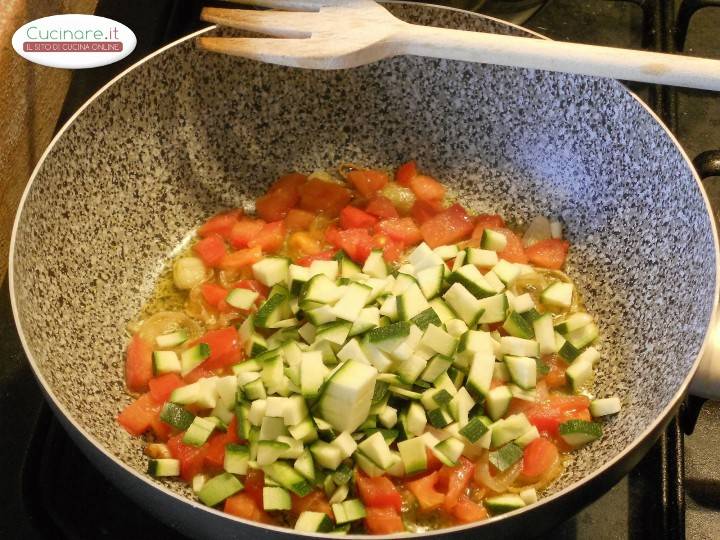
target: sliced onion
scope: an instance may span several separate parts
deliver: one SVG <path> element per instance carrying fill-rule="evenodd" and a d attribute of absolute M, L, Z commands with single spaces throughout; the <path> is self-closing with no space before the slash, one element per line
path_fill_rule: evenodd
<path fill-rule="evenodd" d="M 168 311 L 162 311 L 151 316 L 142 323 L 138 331 L 142 339 L 148 343 L 154 345 L 157 336 L 183 329 L 188 333 L 188 340 L 192 340 L 201 335 L 202 329 L 198 323 L 184 313 Z"/>
<path fill-rule="evenodd" d="M 549 220 L 543 216 L 536 216 L 531 222 L 522 238 L 523 247 L 527 247 L 543 240 L 551 239 L 551 224 Z"/>
<path fill-rule="evenodd" d="M 518 477 L 522 468 L 522 459 L 506 470 L 492 477 L 490 472 L 487 452 L 476 464 L 475 477 L 475 481 L 496 493 L 505 493 L 511 485 Z"/>

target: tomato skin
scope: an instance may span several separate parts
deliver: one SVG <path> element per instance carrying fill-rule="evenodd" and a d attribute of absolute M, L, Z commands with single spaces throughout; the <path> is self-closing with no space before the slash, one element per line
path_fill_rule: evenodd
<path fill-rule="evenodd" d="M 438 472 L 436 471 L 412 481 L 406 482 L 406 486 L 416 497 L 423 511 L 430 511 L 441 507 L 444 503 L 445 499 L 445 495 L 434 488 L 438 480 Z"/>
<path fill-rule="evenodd" d="M 218 214 L 212 217 L 199 227 L 198 232 L 198 236 L 205 237 L 213 234 L 217 234 L 224 238 L 228 238 L 233 226 L 243 214 L 243 209 L 235 209 Z"/>
<path fill-rule="evenodd" d="M 263 523 L 271 523 L 272 519 L 257 503 L 251 496 L 246 493 L 242 492 L 225 499 L 223 510 L 226 513 L 252 521 Z"/>
<path fill-rule="evenodd" d="M 247 248 L 250 241 L 258 235 L 266 223 L 264 220 L 258 219 L 244 219 L 237 222 L 233 227 L 230 234 L 230 243 L 234 249 Z"/>
<path fill-rule="evenodd" d="M 565 240 L 555 239 L 548 239 L 536 243 L 526 248 L 525 252 L 530 262 L 540 267 L 557 270 L 561 269 L 564 265 L 569 248 L 569 242 Z"/>
<path fill-rule="evenodd" d="M 462 206 L 456 203 L 430 219 L 421 225 L 420 230 L 426 243 L 433 248 L 443 245 L 456 243 L 469 235 L 473 229 L 473 221 Z"/>
<path fill-rule="evenodd" d="M 351 206 L 347 206 L 340 211 L 340 225 L 342 229 L 361 228 L 372 228 L 377 222 L 377 218 L 374 216 L 358 208 Z"/>
<path fill-rule="evenodd" d="M 337 252 L 337 249 L 330 249 L 314 255 L 305 256 L 300 258 L 296 260 L 296 264 L 303 266 L 309 267 L 313 261 L 318 260 L 332 260 Z"/>
<path fill-rule="evenodd" d="M 166 373 L 150 380 L 148 384 L 150 394 L 155 402 L 161 404 L 168 400 L 169 397 L 173 390 L 184 385 L 185 384 L 181 377 L 176 373 Z"/>
<path fill-rule="evenodd" d="M 300 207 L 305 210 L 317 213 L 324 213 L 329 216 L 333 217 L 339 214 L 340 210 L 348 204 L 352 198 L 352 194 L 350 190 L 338 184 L 312 179 L 300 187 Z"/>
<path fill-rule="evenodd" d="M 366 206 L 365 211 L 370 214 L 379 218 L 398 218 L 399 216 L 398 211 L 390 200 L 384 196 L 378 195 L 371 199 Z"/>
<path fill-rule="evenodd" d="M 238 270 L 253 264 L 262 259 L 262 249 L 258 246 L 256 246 L 251 248 L 243 249 L 230 253 L 226 254 L 221 263 L 221 268 L 227 270 Z"/>
<path fill-rule="evenodd" d="M 275 222 L 266 223 L 253 239 L 251 239 L 248 243 L 249 248 L 260 247 L 264 253 L 273 253 L 280 249 L 283 246 L 285 238 L 285 226 L 283 221 L 273 221 Z"/>
<path fill-rule="evenodd" d="M 461 457 L 457 466 L 453 467 L 444 466 L 442 470 L 448 475 L 448 487 L 445 495 L 444 506 L 445 511 L 452 512 L 455 507 L 464 493 L 474 475 L 475 465 L 465 457 Z"/>
<path fill-rule="evenodd" d="M 203 261 L 206 266 L 211 267 L 215 267 L 219 265 L 226 252 L 225 244 L 223 238 L 217 234 L 211 234 L 198 242 L 193 248 L 194 250 Z"/>
<path fill-rule="evenodd" d="M 525 447 L 523 457 L 522 474 L 527 478 L 537 478 L 549 469 L 559 456 L 558 448 L 548 439 L 541 437 L 534 440 Z"/>
<path fill-rule="evenodd" d="M 228 366 L 239 362 L 242 357 L 242 351 L 240 343 L 240 339 L 236 328 L 232 326 L 230 327 L 206 332 L 199 340 L 202 343 L 206 343 L 210 348 L 210 355 L 200 366 L 207 370 L 212 370 Z"/>
<path fill-rule="evenodd" d="M 459 523 L 468 523 L 480 521 L 488 519 L 489 515 L 486 509 L 482 506 L 473 502 L 464 494 L 459 497 L 459 500 L 452 510 L 452 514 Z"/>
<path fill-rule="evenodd" d="M 420 230 L 412 218 L 409 217 L 396 219 L 386 219 L 380 222 L 377 228 L 392 239 L 401 243 L 405 246 L 413 246 L 421 242 L 423 238 Z"/>
<path fill-rule="evenodd" d="M 354 229 L 339 230 L 333 227 L 329 227 L 326 232 L 326 240 L 336 247 L 343 250 L 350 258 L 359 263 L 364 263 L 372 250 L 373 246 L 373 240 L 368 231 L 362 228 Z"/>
<path fill-rule="evenodd" d="M 442 211 L 442 205 L 439 203 L 431 201 L 424 201 L 417 199 L 413 205 L 411 211 L 411 217 L 420 225 L 421 225 Z"/>
<path fill-rule="evenodd" d="M 364 520 L 366 529 L 372 534 L 389 534 L 399 532 L 404 532 L 405 528 L 399 512 L 393 508 L 368 507 L 366 510 L 366 516 Z"/>
<path fill-rule="evenodd" d="M 134 392 L 141 392 L 147 389 L 148 381 L 153 377 L 152 356 L 152 347 L 137 334 L 132 337 L 130 344 L 128 345 L 125 368 L 126 382 L 128 389 Z"/>
<path fill-rule="evenodd" d="M 208 442 L 200 447 L 196 447 L 184 444 L 182 440 L 185 432 L 181 432 L 169 438 L 167 444 L 169 451 L 173 458 L 180 460 L 180 475 L 182 479 L 189 483 L 194 476 L 202 472 L 204 465 L 204 459 L 208 446 Z"/>
<path fill-rule="evenodd" d="M 291 502 L 292 500 L 291 512 L 296 516 L 305 511 L 323 512 L 327 514 L 331 519 L 335 519 L 330 505 L 324 493 L 320 490 L 316 490 L 303 497 L 300 497 L 293 493 L 291 493 Z"/>
<path fill-rule="evenodd" d="M 481 239 L 485 228 L 505 228 L 505 223 L 501 216 L 496 214 L 481 214 L 476 216 L 475 217 L 475 228 L 471 237 L 472 239 Z"/>
<path fill-rule="evenodd" d="M 352 170 L 347 175 L 347 179 L 364 197 L 368 197 L 384 187 L 388 182 L 388 175 L 382 171 L 369 169 L 371 170 Z"/>
<path fill-rule="evenodd" d="M 219 308 L 227 296 L 228 292 L 225 288 L 218 284 L 212 283 L 205 283 L 201 285 L 201 293 L 206 303 L 212 307 Z"/>
<path fill-rule="evenodd" d="M 374 477 L 368 477 L 359 470 L 355 470 L 355 474 L 356 486 L 359 494 L 366 506 L 377 507 L 385 507 L 392 508 L 399 512 L 401 510 L 402 498 L 390 479 L 384 476 Z"/>
<path fill-rule="evenodd" d="M 396 170 L 395 177 L 395 181 L 400 185 L 404 187 L 410 187 L 410 182 L 417 174 L 417 166 L 415 160 L 411 160 L 403 164 Z"/>
<path fill-rule="evenodd" d="M 249 469 L 247 476 L 243 482 L 244 486 L 244 492 L 250 496 L 261 509 L 263 506 L 263 498 L 264 474 L 262 470 L 256 469 Z"/>
<path fill-rule="evenodd" d="M 128 433 L 135 436 L 140 436 L 151 427 L 153 420 L 162 406 L 156 402 L 149 393 L 145 393 L 136 400 L 125 407 L 118 416 L 117 420 Z"/>
<path fill-rule="evenodd" d="M 439 201 L 443 199 L 445 194 L 445 187 L 439 182 L 433 178 L 426 175 L 415 175 L 409 182 L 409 186 L 418 199 L 426 201 Z"/>
<path fill-rule="evenodd" d="M 302 209 L 292 208 L 284 219 L 286 228 L 290 231 L 307 230 L 315 218 L 315 214 Z"/>

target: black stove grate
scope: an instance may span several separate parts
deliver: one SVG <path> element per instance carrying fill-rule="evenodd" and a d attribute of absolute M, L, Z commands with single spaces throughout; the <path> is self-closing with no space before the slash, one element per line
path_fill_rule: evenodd
<path fill-rule="evenodd" d="M 13 384 L 15 378 L 23 380 L 23 391 L 0 392 L 0 410 L 16 405 L 20 394 L 35 404 L 33 412 L 38 411 L 34 429 L 29 429 L 35 416 L 26 419 L 23 433 L 29 434 L 12 453 L 0 446 L 0 460 L 13 469 L 7 471 L 9 483 L 13 488 L 9 494 L 0 492 L 0 515 L 5 514 L 5 526 L 0 519 L 0 538 L 85 540 L 125 538 L 185 538 L 148 514 L 107 481 L 88 461 L 68 436 L 41 399 L 25 361 L 10 312 L 6 282 L 0 295 L 0 333 L 8 338 L 0 349 L 9 360 L 0 370 L 0 384 Z M 561 525 L 545 537 L 557 540 L 584 538 L 610 538 L 683 540 L 685 536 L 684 434 L 692 432 L 702 400 L 690 399 L 683 406 L 657 444 L 623 482 L 594 504 Z M 137 50 L 121 63 L 93 70 L 77 71 L 63 110 L 60 125 L 105 82 L 149 52 L 200 27 L 197 16 L 202 4 L 213 4 L 194 0 L 158 0 L 144 4 L 106 1 L 99 2 L 97 13 L 124 22 L 139 36 Z M 627 0 L 642 7 L 642 46 L 671 53 L 677 45 L 681 51 L 693 10 L 708 4 L 720 4 L 711 0 L 683 0 L 679 18 L 680 28 L 676 31 L 674 6 L 671 0 Z M 633 85 L 673 130 L 677 128 L 676 92 L 668 87 Z M 0 427 L 9 426 L 10 420 L 0 417 Z M 18 456 L 25 456 L 20 469 Z"/>

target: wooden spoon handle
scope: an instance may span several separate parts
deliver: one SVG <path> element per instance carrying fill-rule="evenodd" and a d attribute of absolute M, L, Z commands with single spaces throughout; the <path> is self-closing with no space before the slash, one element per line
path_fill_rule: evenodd
<path fill-rule="evenodd" d="M 530 68 L 660 84 L 720 91 L 720 60 L 563 42 L 414 25 L 403 25 L 395 35 L 394 45 L 403 54 Z"/>

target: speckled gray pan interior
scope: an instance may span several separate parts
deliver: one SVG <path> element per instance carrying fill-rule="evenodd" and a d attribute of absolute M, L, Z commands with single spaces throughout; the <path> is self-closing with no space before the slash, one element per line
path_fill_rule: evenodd
<path fill-rule="evenodd" d="M 550 492 L 559 491 L 582 479 L 625 450 L 670 404 L 693 367 L 709 321 L 715 287 L 715 255 L 712 230 L 703 195 L 680 150 L 644 106 L 615 81 L 419 58 L 397 58 L 355 70 L 334 72 L 303 71 L 204 53 L 187 40 L 148 60 L 109 87 L 74 119 L 46 156 L 29 190 L 17 225 L 12 273 L 17 317 L 33 364 L 71 420 L 93 435 L 100 447 L 137 471 L 145 470 L 141 441 L 128 436 L 115 422 L 116 413 L 130 400 L 123 386 L 123 353 L 127 340 L 125 327 L 149 297 L 164 263 L 204 218 L 221 209 L 241 205 L 251 209 L 253 200 L 281 172 L 333 167 L 343 160 L 383 167 L 416 157 L 427 171 L 451 185 L 471 208 L 523 221 L 539 213 L 560 217 L 572 246 L 569 269 L 602 329 L 602 360 L 598 367 L 596 395 L 620 394 L 624 407 L 622 414 L 606 422 L 604 439 L 582 450 Z M 391 10 L 412 22 L 504 33 L 520 31 L 474 15 L 439 8 L 395 6 Z"/>

